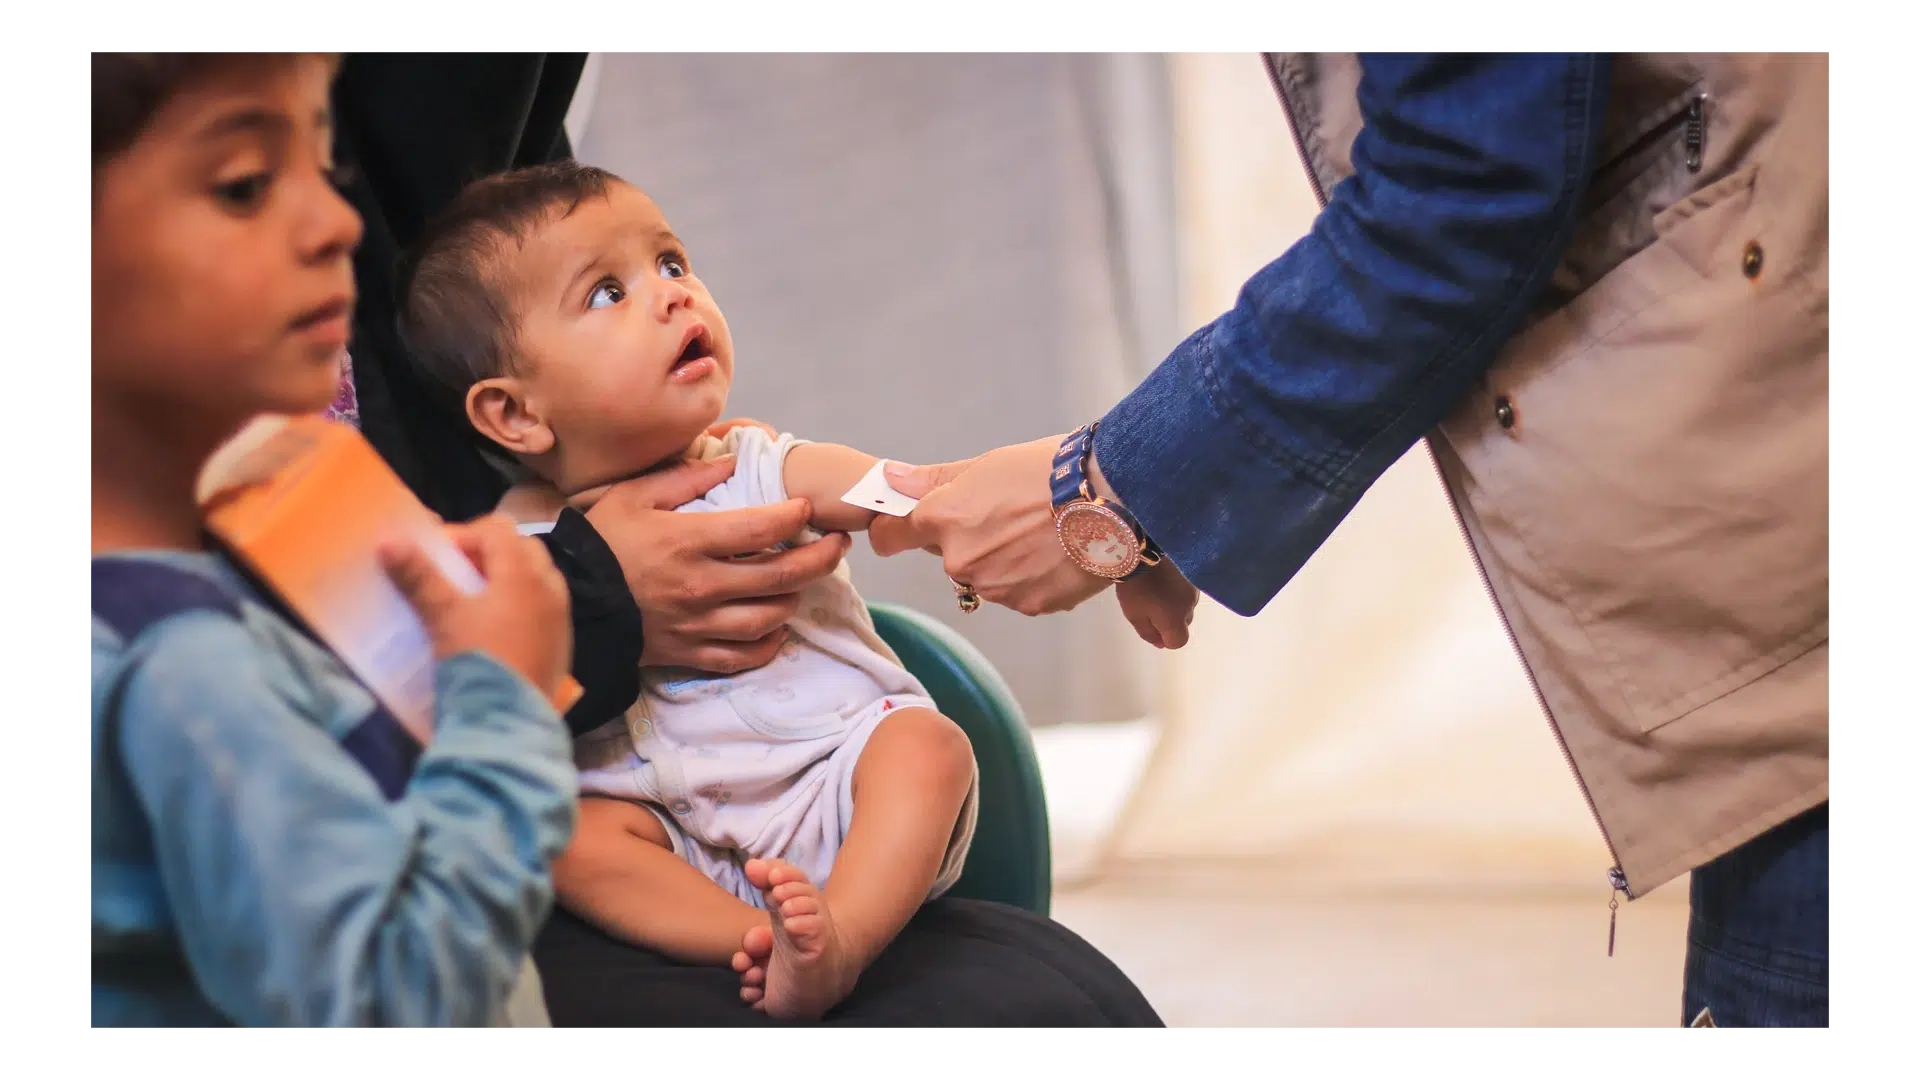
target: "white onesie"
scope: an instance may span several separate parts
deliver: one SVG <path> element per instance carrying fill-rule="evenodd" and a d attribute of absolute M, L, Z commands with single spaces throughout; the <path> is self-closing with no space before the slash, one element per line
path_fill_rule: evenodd
<path fill-rule="evenodd" d="M 851 819 L 853 770 L 865 743 L 887 714 L 902 707 L 936 707 L 879 636 L 843 562 L 834 574 L 804 590 L 785 645 L 771 663 L 751 671 L 723 677 L 685 669 L 643 669 L 641 697 L 626 715 L 574 741 L 582 792 L 640 802 L 659 816 L 677 854 L 744 901 L 764 908 L 763 895 L 744 876 L 747 858 L 780 858 L 802 869 L 816 885 L 825 886 Z M 696 455 L 704 460 L 731 453 L 738 459 L 731 479 L 678 510 L 700 512 L 735 509 L 785 501 L 784 464 L 787 452 L 804 441 L 740 426 L 723 440 L 704 438 Z M 960 875 L 977 819 L 977 771 L 929 896 L 943 893 Z M 810 529 L 799 544 L 820 538 Z"/>

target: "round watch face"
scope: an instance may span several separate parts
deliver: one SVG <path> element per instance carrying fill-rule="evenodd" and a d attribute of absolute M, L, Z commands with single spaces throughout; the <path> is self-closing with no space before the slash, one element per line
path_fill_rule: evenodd
<path fill-rule="evenodd" d="M 1089 572 L 1103 577 L 1120 578 L 1131 572 L 1139 561 L 1139 544 L 1131 529 L 1119 516 L 1095 503 L 1077 502 L 1066 507 L 1058 515 L 1057 528 L 1062 544 L 1074 562 Z"/>

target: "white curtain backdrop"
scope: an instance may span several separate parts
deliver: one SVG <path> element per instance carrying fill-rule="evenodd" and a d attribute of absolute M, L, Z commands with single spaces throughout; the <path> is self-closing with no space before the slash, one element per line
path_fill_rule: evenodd
<path fill-rule="evenodd" d="M 1394 466 L 1296 579 L 1257 617 L 1245 620 L 1207 602 L 1197 618 L 1192 645 L 1172 656 L 1159 745 L 1108 849 L 1116 859 L 1266 857 L 1292 867 L 1301 885 L 1575 885 L 1606 896 L 1605 872 L 1611 861 L 1480 581 L 1423 446 Z M 1172 57 L 1178 233 L 1184 256 L 1183 330 L 1191 330 L 1229 307 L 1244 279 L 1306 233 L 1317 207 L 1257 55 Z"/>

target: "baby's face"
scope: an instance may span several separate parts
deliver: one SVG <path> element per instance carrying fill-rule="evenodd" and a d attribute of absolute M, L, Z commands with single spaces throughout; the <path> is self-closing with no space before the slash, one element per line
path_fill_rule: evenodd
<path fill-rule="evenodd" d="M 519 343 L 526 362 L 524 384 L 562 449 L 570 486 L 586 486 L 638 472 L 684 451 L 724 410 L 733 370 L 731 334 L 720 310 L 693 271 L 683 247 L 651 199 L 632 186 L 615 183 L 605 199 L 588 198 L 564 218 L 555 218 L 529 236 L 517 259 Z"/>

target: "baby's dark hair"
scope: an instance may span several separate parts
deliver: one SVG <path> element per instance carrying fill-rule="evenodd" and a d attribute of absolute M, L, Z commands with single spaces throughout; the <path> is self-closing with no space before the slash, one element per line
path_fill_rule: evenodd
<path fill-rule="evenodd" d="M 403 266 L 399 288 L 399 330 L 413 360 L 457 414 L 464 416 L 464 397 L 475 383 L 515 371 L 516 352 L 513 283 L 502 271 L 504 245 L 523 245 L 533 227 L 553 215 L 564 218 L 588 198 L 604 198 L 619 178 L 603 169 L 568 160 L 500 173 L 470 184 L 428 225 Z"/>
<path fill-rule="evenodd" d="M 161 107 L 175 95 L 220 72 L 244 65 L 269 66 L 293 61 L 299 54 L 127 53 L 92 53 L 92 168 L 97 171 L 103 163 L 131 147 L 140 137 Z"/>

